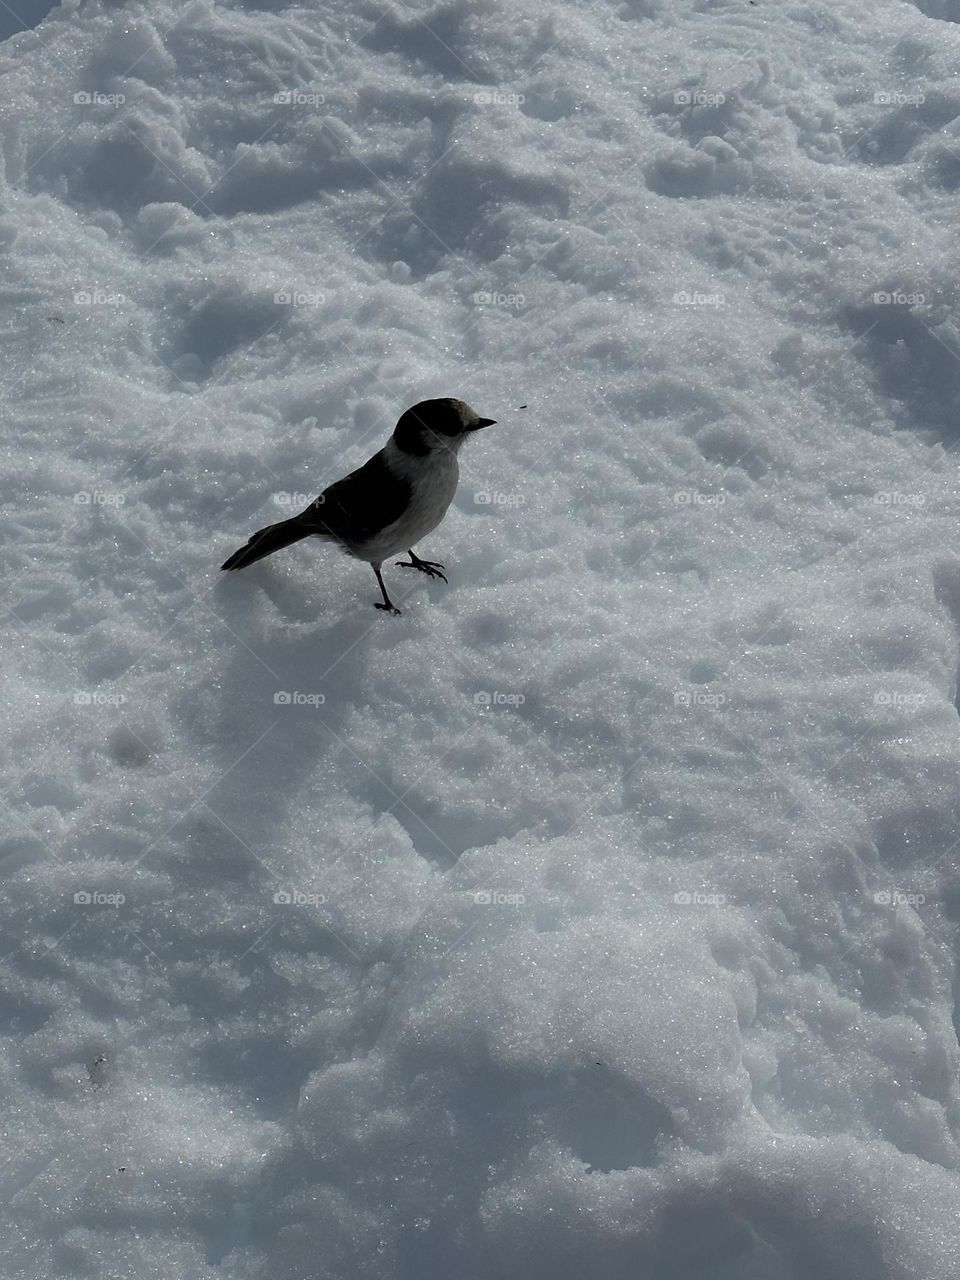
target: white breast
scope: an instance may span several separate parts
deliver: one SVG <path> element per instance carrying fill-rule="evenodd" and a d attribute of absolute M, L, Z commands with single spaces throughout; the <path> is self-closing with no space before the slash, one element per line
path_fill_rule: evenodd
<path fill-rule="evenodd" d="M 459 468 L 455 450 L 445 448 L 434 450 L 424 457 L 411 456 L 398 450 L 391 439 L 385 447 L 386 460 L 391 469 L 410 484 L 412 492 L 411 500 L 405 513 L 396 521 L 382 530 L 379 535 L 361 548 L 351 547 L 354 554 L 367 561 L 377 564 L 395 554 L 412 548 L 441 522 L 455 494 L 459 478 Z"/>

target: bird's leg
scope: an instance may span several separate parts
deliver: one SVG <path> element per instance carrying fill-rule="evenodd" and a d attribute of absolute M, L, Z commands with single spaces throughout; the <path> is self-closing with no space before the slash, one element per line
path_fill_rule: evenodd
<path fill-rule="evenodd" d="M 376 576 L 383 598 L 383 603 L 375 602 L 375 607 L 380 610 L 388 612 L 399 616 L 401 611 L 394 606 L 387 593 L 381 574 L 379 565 L 373 565 L 373 570 Z"/>
<path fill-rule="evenodd" d="M 398 567 L 412 567 L 432 577 L 441 578 L 444 582 L 448 581 L 442 571 L 444 567 L 442 563 L 421 560 L 412 549 L 407 552 L 411 559 L 406 562 L 395 562 Z"/>

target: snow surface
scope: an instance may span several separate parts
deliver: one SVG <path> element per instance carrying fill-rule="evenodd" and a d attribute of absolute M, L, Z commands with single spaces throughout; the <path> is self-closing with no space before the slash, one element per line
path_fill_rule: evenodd
<path fill-rule="evenodd" d="M 362 2 L 67 0 L 0 46 L 4 631 L 1 1001 L 3 1276 L 370 1280 L 947 1280 L 960 1254 L 960 1067 L 954 1012 L 958 920 L 960 576 L 958 533 L 960 8 L 954 0 L 675 0 Z M 450 586 L 387 567 L 403 618 L 381 616 L 370 569 L 320 546 L 300 545 L 227 580 L 217 565 L 257 527 L 287 513 L 380 446 L 403 407 L 435 395 L 459 395 L 499 423 L 466 449 L 456 506 L 419 553 L 446 563 Z"/>

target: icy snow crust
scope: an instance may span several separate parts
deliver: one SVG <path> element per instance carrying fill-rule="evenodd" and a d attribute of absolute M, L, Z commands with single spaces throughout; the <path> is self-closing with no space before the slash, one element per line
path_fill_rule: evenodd
<path fill-rule="evenodd" d="M 890 1280 L 955 1278 L 960 1254 L 958 1052 L 953 1016 L 958 880 L 958 527 L 960 12 L 955 3 L 619 0 L 589 4 L 183 3 L 66 3 L 1 47 L 4 498 L 2 1037 L 4 1276 L 315 1280 Z M 386 567 L 402 619 L 380 616 L 368 566 L 304 543 L 227 580 L 216 566 L 256 528 L 294 510 L 381 445 L 403 407 L 436 395 L 459 395 L 499 423 L 466 448 L 456 506 L 419 553 L 446 563 L 450 586 Z"/>

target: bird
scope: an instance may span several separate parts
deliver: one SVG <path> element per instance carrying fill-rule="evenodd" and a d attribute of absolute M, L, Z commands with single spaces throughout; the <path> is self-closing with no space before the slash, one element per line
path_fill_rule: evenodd
<path fill-rule="evenodd" d="M 412 547 L 440 524 L 455 494 L 459 478 L 458 451 L 479 430 L 496 424 L 494 419 L 480 417 L 467 403 L 454 397 L 423 400 L 402 413 L 387 443 L 360 468 L 329 486 L 299 514 L 259 530 L 220 566 L 225 571 L 236 571 L 305 538 L 315 537 L 334 542 L 353 557 L 370 562 L 383 598 L 374 607 L 388 614 L 401 614 L 388 595 L 381 572 L 383 562 L 404 549 L 410 558 L 395 563 L 447 582 L 442 563 L 419 558 Z"/>

